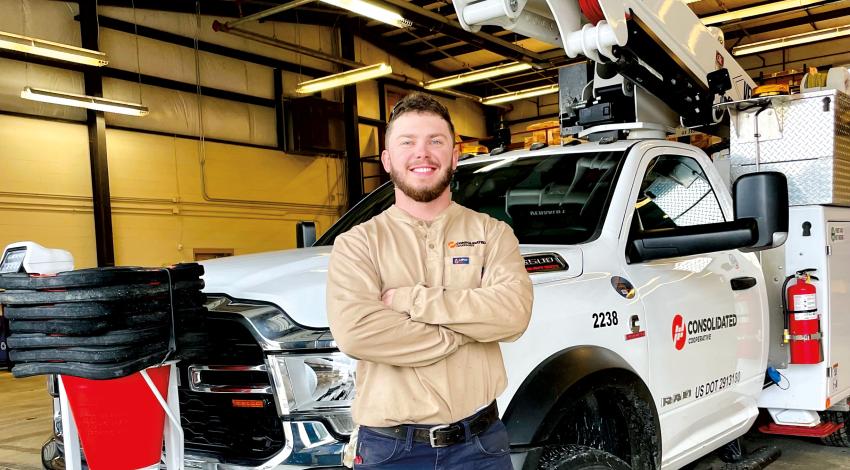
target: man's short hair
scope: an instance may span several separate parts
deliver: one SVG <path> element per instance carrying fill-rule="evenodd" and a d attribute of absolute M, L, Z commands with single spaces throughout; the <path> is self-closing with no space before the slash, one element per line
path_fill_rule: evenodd
<path fill-rule="evenodd" d="M 447 108 L 432 96 L 421 92 L 414 92 L 403 97 L 393 108 L 390 114 L 385 133 L 387 142 L 384 144 L 388 146 L 392 125 L 401 115 L 411 112 L 422 113 L 428 113 L 436 115 L 447 122 L 453 145 L 454 141 L 454 126 L 452 122 Z"/>

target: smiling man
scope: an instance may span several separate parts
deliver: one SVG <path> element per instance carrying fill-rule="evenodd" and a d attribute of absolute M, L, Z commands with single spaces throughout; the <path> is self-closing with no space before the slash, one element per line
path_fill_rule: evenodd
<path fill-rule="evenodd" d="M 336 239 L 328 272 L 327 300 L 330 329 L 341 351 L 359 359 L 353 416 L 360 429 L 353 468 L 408 469 L 471 469 L 510 470 L 508 437 L 494 401 L 508 384 L 498 342 L 515 340 L 525 331 L 531 315 L 532 289 L 514 234 L 507 224 L 452 203 L 449 185 L 459 157 L 454 145 L 454 128 L 446 108 L 430 96 L 415 92 L 396 104 L 388 123 L 382 161 L 395 186 L 395 205 Z"/>

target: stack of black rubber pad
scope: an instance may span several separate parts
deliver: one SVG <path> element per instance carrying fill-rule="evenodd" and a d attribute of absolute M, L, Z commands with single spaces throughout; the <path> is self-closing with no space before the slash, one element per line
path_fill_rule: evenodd
<path fill-rule="evenodd" d="M 200 325 L 204 320 L 203 270 L 201 265 L 191 263 L 162 268 L 113 267 L 70 271 L 51 276 L 33 276 L 26 274 L 0 274 L 0 301 L 10 322 L 9 349 L 15 378 L 52 373 L 94 379 L 106 379 L 122 377 L 159 363 L 166 359 L 184 359 L 204 349 L 205 337 L 191 331 L 201 331 Z"/>

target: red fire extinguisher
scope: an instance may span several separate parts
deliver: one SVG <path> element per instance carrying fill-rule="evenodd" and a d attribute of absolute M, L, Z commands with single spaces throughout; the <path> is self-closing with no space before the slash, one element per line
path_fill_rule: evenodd
<path fill-rule="evenodd" d="M 817 309 L 816 288 L 810 281 L 819 279 L 808 273 L 816 271 L 815 269 L 804 269 L 785 279 L 782 290 L 785 294 L 787 301 L 785 312 L 785 342 L 790 344 L 790 363 L 795 364 L 816 364 L 823 361 L 821 344 L 822 334 L 820 330 L 820 316 Z M 785 289 L 788 284 L 792 279 L 796 279 L 795 283 Z"/>

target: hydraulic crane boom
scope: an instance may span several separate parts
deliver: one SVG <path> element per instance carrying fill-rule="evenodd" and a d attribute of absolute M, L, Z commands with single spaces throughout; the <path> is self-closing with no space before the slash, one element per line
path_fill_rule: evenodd
<path fill-rule="evenodd" d="M 682 0 L 454 0 L 459 22 L 466 30 L 477 31 L 484 25 L 496 25 L 563 48 L 571 58 L 583 55 L 597 64 L 597 74 L 600 65 L 634 83 L 662 101 L 680 116 L 683 124 L 691 126 L 718 123 L 723 115 L 711 107 L 716 102 L 749 98 L 754 82 L 714 36 Z"/>

